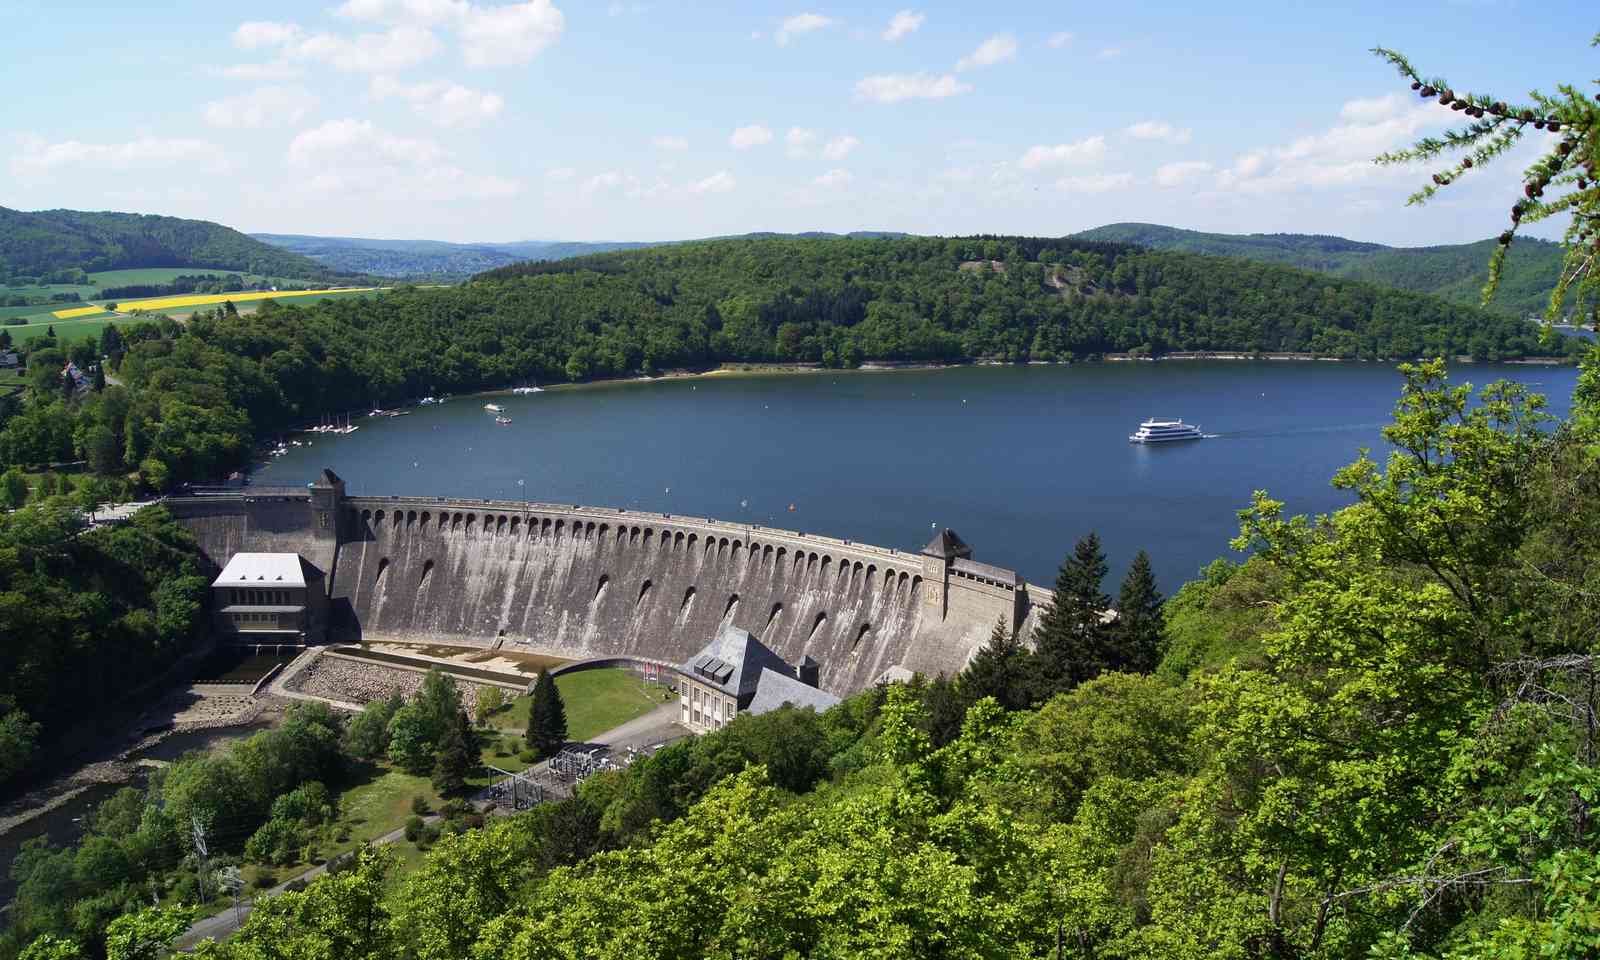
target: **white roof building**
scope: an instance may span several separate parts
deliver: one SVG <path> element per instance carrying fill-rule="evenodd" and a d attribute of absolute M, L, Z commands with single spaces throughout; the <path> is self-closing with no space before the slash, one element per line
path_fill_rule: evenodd
<path fill-rule="evenodd" d="M 259 586 L 294 587 L 303 588 L 307 585 L 300 555 L 293 553 L 235 553 L 212 585 L 216 587 L 236 586 L 240 587 Z"/>

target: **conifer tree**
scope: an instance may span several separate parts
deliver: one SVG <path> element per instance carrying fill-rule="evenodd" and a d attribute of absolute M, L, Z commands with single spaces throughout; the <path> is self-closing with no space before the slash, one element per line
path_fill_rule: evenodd
<path fill-rule="evenodd" d="M 540 674 L 533 691 L 526 734 L 527 744 L 541 760 L 553 755 L 565 745 L 568 734 L 564 705 L 559 691 L 550 672 L 546 670 Z"/>
<path fill-rule="evenodd" d="M 474 753 L 474 738 L 465 710 L 458 710 L 453 720 L 448 726 L 436 754 L 432 781 L 435 788 L 443 795 L 454 795 L 462 793 L 466 787 L 466 779 L 478 765 Z"/>
<path fill-rule="evenodd" d="M 96 393 L 102 392 L 106 385 L 106 381 L 102 364 L 96 364 L 94 372 L 93 388 Z"/>
<path fill-rule="evenodd" d="M 1076 542 L 1073 553 L 1064 560 L 1057 577 L 1053 602 L 1041 621 L 1035 638 L 1043 697 L 1070 689 L 1108 669 L 1109 629 L 1102 619 L 1111 602 L 1102 589 L 1102 583 L 1109 569 L 1097 535 L 1091 532 Z"/>
<path fill-rule="evenodd" d="M 1140 550 L 1134 559 L 1121 585 L 1117 610 L 1118 616 L 1114 626 L 1116 642 L 1112 667 L 1119 670 L 1142 673 L 1152 672 L 1157 664 L 1164 642 L 1163 598 L 1157 589 L 1147 552 Z"/>
<path fill-rule="evenodd" d="M 1003 616 L 997 622 L 987 644 L 977 652 L 959 677 L 959 688 L 963 701 L 969 705 L 986 696 L 994 697 L 1007 711 L 1029 707 L 1032 697 L 1028 669 L 1029 656 L 1015 628 L 1008 629 Z"/>

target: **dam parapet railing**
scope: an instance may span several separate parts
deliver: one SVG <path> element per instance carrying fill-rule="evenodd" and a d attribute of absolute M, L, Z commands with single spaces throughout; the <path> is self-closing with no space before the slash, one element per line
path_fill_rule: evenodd
<path fill-rule="evenodd" d="M 747 544 L 751 535 L 759 535 L 764 542 L 788 541 L 791 545 L 828 546 L 859 554 L 863 558 L 897 561 L 910 571 L 921 565 L 921 554 L 819 534 L 696 516 L 616 508 L 515 500 L 471 500 L 437 497 L 347 495 L 342 502 L 346 509 L 375 512 L 397 508 L 433 512 L 446 507 L 449 511 L 501 517 L 560 517 L 613 526 L 667 527 L 688 532 L 741 536 Z"/>

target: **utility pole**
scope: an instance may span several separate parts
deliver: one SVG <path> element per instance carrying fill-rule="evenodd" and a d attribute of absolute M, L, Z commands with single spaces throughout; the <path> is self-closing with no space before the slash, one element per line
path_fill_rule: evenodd
<path fill-rule="evenodd" d="M 205 827 L 197 813 L 191 817 L 192 836 L 198 862 L 197 886 L 201 902 L 206 903 L 206 882 L 208 870 L 208 854 Z"/>

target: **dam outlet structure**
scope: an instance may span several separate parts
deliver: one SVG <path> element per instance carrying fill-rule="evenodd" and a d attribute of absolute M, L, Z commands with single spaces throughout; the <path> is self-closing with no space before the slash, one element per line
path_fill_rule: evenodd
<path fill-rule="evenodd" d="M 1051 595 L 1009 570 L 973 560 L 971 547 L 946 528 L 918 553 L 770 527 L 623 509 L 513 501 L 351 495 L 330 469 L 305 487 L 247 488 L 223 494 L 167 498 L 167 509 L 195 534 L 207 559 L 220 568 L 237 552 L 292 552 L 324 576 L 331 615 L 328 639 L 450 644 L 576 658 L 627 657 L 680 663 L 729 625 L 747 630 L 789 662 L 809 656 L 819 664 L 818 686 L 846 696 L 891 676 L 957 674 L 1000 622 L 1029 634 Z"/>

